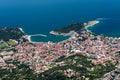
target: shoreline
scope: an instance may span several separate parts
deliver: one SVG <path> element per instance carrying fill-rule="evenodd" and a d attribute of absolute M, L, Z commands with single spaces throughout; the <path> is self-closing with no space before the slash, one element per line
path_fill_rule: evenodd
<path fill-rule="evenodd" d="M 90 21 L 86 23 L 84 23 L 85 28 L 87 31 L 88 32 L 94 34 L 96 33 L 94 33 L 87 28 L 92 27 L 95 25 L 100 23 L 100 21 L 98 20 L 92 20 L 94 21 Z"/>
<path fill-rule="evenodd" d="M 25 33 L 23 29 L 22 28 L 18 28 L 21 32 L 25 34 L 25 36 L 25 37 L 29 42 L 33 43 L 37 43 L 39 42 L 35 42 L 31 40 L 31 37 L 34 36 L 38 36 L 47 37 L 47 35 L 42 34 L 38 34 L 28 35 L 26 34 Z"/>
<path fill-rule="evenodd" d="M 86 23 L 84 23 L 85 29 L 90 28 L 88 27 L 93 27 L 95 25 L 100 23 L 100 21 L 98 20 L 92 20 L 94 21 L 90 21 Z"/>
<path fill-rule="evenodd" d="M 25 33 L 23 29 L 22 28 L 18 28 L 21 32 Z"/>
<path fill-rule="evenodd" d="M 75 31 L 71 31 L 68 33 L 59 33 L 54 31 L 50 31 L 50 34 L 60 36 L 73 36 L 73 35 L 77 33 Z"/>
<path fill-rule="evenodd" d="M 84 29 L 89 33 L 93 34 L 94 35 L 98 35 L 106 37 L 116 38 L 120 38 L 120 37 L 104 36 L 106 35 L 101 34 L 97 34 L 88 29 L 89 27 L 93 27 L 95 25 L 100 23 L 99 19 L 95 19 L 97 20 L 94 20 L 83 23 L 84 25 Z M 67 36 L 69 36 L 69 38 L 59 41 L 57 42 L 59 42 L 70 39 L 71 38 L 75 38 L 73 37 L 77 34 L 75 33 L 79 34 L 78 33 L 74 31 L 70 31 L 69 33 L 59 33 L 52 30 L 52 31 L 49 32 L 50 34 L 58 36 L 64 36 L 62 37 Z M 21 27 L 17 29 L 21 30 L 20 31 L 24 33 L 24 36 L 29 42 L 34 43 L 38 43 L 43 41 L 32 41 L 31 37 L 34 36 L 40 36 L 47 37 L 47 35 L 41 34 L 37 34 L 27 35 Z M 49 40 L 45 42 L 45 43 L 49 42 Z M 52 43 L 52 40 L 51 41 Z"/>
<path fill-rule="evenodd" d="M 59 36 L 70 36 L 68 37 L 70 38 L 66 39 L 67 40 L 71 38 L 74 38 L 76 34 L 77 36 L 78 33 L 74 31 L 70 31 L 69 33 L 59 33 L 52 30 L 52 31 L 49 32 L 49 34 Z M 94 34 L 96 35 L 98 35 L 94 33 L 87 28 L 92 27 L 95 25 L 100 23 L 100 21 L 98 20 L 92 20 L 94 21 L 90 21 L 83 23 L 84 25 L 84 29 L 89 33 L 93 34 L 94 36 Z M 23 29 L 22 28 L 18 28 L 27 36 L 26 38 L 29 42 L 34 43 L 40 43 L 38 42 L 32 41 L 31 38 L 33 36 L 40 36 L 47 37 L 47 35 L 41 34 L 40 34 L 26 35 Z M 61 40 L 64 41 L 65 41 L 65 40 Z M 40 42 L 42 42 L 41 40 Z M 48 40 L 47 42 L 49 42 Z M 59 42 L 61 42 L 60 40 Z"/>
<path fill-rule="evenodd" d="M 69 33 L 59 33 L 52 30 L 52 31 L 49 32 L 50 34 L 58 36 L 71 36 L 67 39 L 74 38 L 74 36 L 78 34 L 78 33 L 74 31 L 70 31 Z M 87 32 L 94 34 L 94 33 L 89 30 L 88 29 L 88 28 L 93 26 L 99 23 L 101 21 L 96 20 L 92 20 L 94 21 L 91 21 L 83 23 L 84 24 L 84 28 L 88 31 Z M 47 37 L 47 35 L 41 34 L 36 34 L 30 35 L 26 35 L 23 29 L 21 28 L 19 28 L 20 31 L 24 33 L 26 37 L 25 37 L 29 42 L 34 43 L 38 43 L 40 42 L 35 42 L 31 40 L 31 37 L 34 36 L 38 36 Z M 64 40 L 63 39 L 63 41 L 64 41 Z M 48 42 L 49 42 L 49 41 L 48 40 Z M 60 40 L 60 42 L 61 42 L 61 41 Z"/>
<path fill-rule="evenodd" d="M 21 32 L 25 34 L 25 38 L 30 42 L 33 42 L 31 40 L 31 36 L 26 34 L 25 33 L 23 29 L 22 28 L 18 28 Z"/>
<path fill-rule="evenodd" d="M 32 36 L 27 35 L 27 38 L 29 42 L 32 42 L 31 37 Z"/>
<path fill-rule="evenodd" d="M 88 28 L 100 23 L 100 21 L 98 20 L 94 20 L 92 21 L 91 21 L 83 23 L 84 24 L 84 28 L 88 31 L 87 32 L 95 34 L 89 30 L 88 29 Z M 59 33 L 52 30 L 51 32 L 50 30 L 50 34 L 60 36 L 58 35 L 63 36 L 72 36 L 77 33 L 75 31 L 71 31 L 68 33 Z"/>
<path fill-rule="evenodd" d="M 50 34 L 58 36 L 69 36 L 69 38 L 67 39 L 74 38 L 75 35 L 78 35 L 78 33 L 74 31 L 70 31 L 69 33 L 59 33 L 54 31 L 50 31 Z M 64 41 L 64 40 L 63 39 L 63 41 Z M 60 40 L 60 42 L 61 42 L 61 41 Z"/>
<path fill-rule="evenodd" d="M 120 37 L 107 36 L 103 34 L 97 34 L 88 29 L 89 27 L 93 27 L 95 25 L 100 23 L 100 20 L 106 19 L 108 18 L 99 18 L 93 21 L 90 21 L 87 23 L 91 23 L 92 22 L 93 24 L 92 26 L 92 24 L 85 26 L 85 28 L 87 31 L 88 32 L 94 35 L 105 36 L 103 37 L 110 38 L 119 38 L 120 40 Z M 85 22 L 84 24 L 86 24 Z"/>

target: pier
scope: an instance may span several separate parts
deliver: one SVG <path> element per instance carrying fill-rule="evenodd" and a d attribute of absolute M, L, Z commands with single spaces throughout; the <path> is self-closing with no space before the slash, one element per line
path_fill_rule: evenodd
<path fill-rule="evenodd" d="M 47 37 L 47 35 L 41 34 L 34 34 L 32 35 L 28 35 L 31 36 L 40 36 Z"/>

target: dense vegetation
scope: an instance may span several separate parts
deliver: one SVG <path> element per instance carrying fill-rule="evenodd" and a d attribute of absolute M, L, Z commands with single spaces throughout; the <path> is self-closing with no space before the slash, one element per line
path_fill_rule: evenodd
<path fill-rule="evenodd" d="M 25 35 L 23 34 L 25 33 L 21 32 L 22 31 L 18 29 L 20 28 L 0 28 L 0 40 L 8 41 L 9 39 L 13 39 L 18 40 L 22 37 L 21 36 Z"/>
<path fill-rule="evenodd" d="M 105 63 L 104 67 L 103 65 L 96 65 L 92 64 L 90 60 L 88 59 L 91 59 L 80 55 L 75 55 L 71 56 L 67 58 L 63 57 L 56 61 L 57 62 L 61 62 L 63 61 L 67 64 L 63 66 L 56 65 L 58 66 L 51 68 L 51 69 L 44 72 L 40 74 L 34 74 L 33 70 L 29 68 L 30 67 L 24 64 L 18 65 L 16 65 L 18 67 L 14 68 L 4 69 L 0 69 L 0 78 L 3 80 L 75 80 L 79 78 L 79 79 L 84 80 L 82 76 L 86 76 L 85 77 L 90 79 L 88 80 L 93 80 L 101 77 L 106 73 L 111 71 L 111 70 L 115 69 L 114 65 L 109 62 L 109 61 Z M 76 74 L 74 76 L 68 77 L 68 76 L 64 74 L 64 71 L 68 70 L 66 69 L 71 69 L 75 71 Z M 16 63 L 14 63 L 12 64 L 16 64 Z M 18 64 L 20 63 L 17 63 Z"/>
<path fill-rule="evenodd" d="M 88 59 L 91 59 L 84 56 L 78 55 L 73 55 L 75 56 L 71 56 L 67 58 L 63 57 L 59 59 L 61 60 L 57 60 L 57 62 L 61 62 L 63 61 L 67 64 L 63 66 L 59 66 L 58 64 L 58 66 L 53 68 L 49 70 L 44 72 L 43 74 L 44 74 L 47 80 L 75 80 L 79 78 L 81 80 L 81 79 L 84 80 L 82 76 L 86 76 L 84 77 L 89 78 L 89 80 L 93 80 L 99 78 L 101 78 L 105 73 L 110 72 L 110 71 L 115 69 L 114 65 L 115 66 L 116 65 L 111 64 L 110 61 L 107 62 L 103 65 L 105 66 L 98 64 L 100 65 L 96 65 L 92 64 L 90 60 Z M 75 76 L 67 77 L 69 76 L 64 75 L 64 71 L 68 69 L 73 69 L 71 70 L 75 71 Z"/>
<path fill-rule="evenodd" d="M 23 64 L 19 65 L 18 64 L 17 68 L 1 69 L 0 70 L 0 78 L 3 80 L 35 80 L 36 75 L 32 73 L 34 72 L 29 68 L 30 67 Z"/>
<path fill-rule="evenodd" d="M 74 31 L 80 33 L 83 28 L 84 30 L 84 26 L 83 23 L 73 23 L 75 24 L 71 24 L 67 26 L 64 26 L 54 30 L 53 31 L 60 33 L 69 33 L 70 31 Z"/>

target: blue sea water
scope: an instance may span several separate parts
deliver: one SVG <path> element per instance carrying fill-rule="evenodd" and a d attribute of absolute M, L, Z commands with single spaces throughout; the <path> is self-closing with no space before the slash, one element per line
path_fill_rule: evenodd
<path fill-rule="evenodd" d="M 90 28 L 88 29 L 97 34 L 103 34 L 106 36 L 110 36 L 119 37 L 120 35 L 120 0 L 0 0 L 0 27 L 22 27 L 25 32 L 25 33 L 29 35 L 34 34 L 44 34 L 48 36 L 49 37 L 35 36 L 31 37 L 31 40 L 37 42 L 45 42 L 49 41 L 56 42 L 69 38 L 68 37 L 58 36 L 54 36 L 49 34 L 50 31 L 54 29 L 58 28 L 62 26 L 77 22 L 84 22 L 92 20 L 99 18 L 107 18 L 100 21 L 100 24 Z"/>

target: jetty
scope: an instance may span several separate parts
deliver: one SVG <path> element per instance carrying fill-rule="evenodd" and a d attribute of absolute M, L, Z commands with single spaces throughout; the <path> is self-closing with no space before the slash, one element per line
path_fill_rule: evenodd
<path fill-rule="evenodd" d="M 47 35 L 41 34 L 34 34 L 32 35 L 28 35 L 31 36 L 40 36 L 47 37 Z"/>

